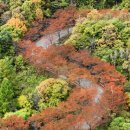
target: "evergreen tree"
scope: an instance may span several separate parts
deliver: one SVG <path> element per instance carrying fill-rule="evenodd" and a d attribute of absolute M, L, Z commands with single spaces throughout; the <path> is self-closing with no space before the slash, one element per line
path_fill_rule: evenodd
<path fill-rule="evenodd" d="M 13 95 L 14 97 L 13 87 L 10 81 L 6 78 L 5 77 L 0 85 L 0 113 L 1 115 L 0 116 L 6 112 L 12 111 L 14 108 Z"/>

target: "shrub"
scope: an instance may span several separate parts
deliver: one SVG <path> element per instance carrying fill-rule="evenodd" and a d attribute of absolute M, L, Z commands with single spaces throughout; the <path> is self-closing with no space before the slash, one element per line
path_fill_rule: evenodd
<path fill-rule="evenodd" d="M 11 18 L 12 14 L 11 16 L 11 11 L 7 11 L 5 12 L 1 15 L 1 19 L 2 23 L 5 23 Z"/>
<path fill-rule="evenodd" d="M 12 42 L 12 36 L 11 32 L 9 32 L 6 30 L 0 29 L 0 58 L 1 58 L 8 55 L 9 56 L 14 54 L 14 48 Z"/>
<path fill-rule="evenodd" d="M 26 26 L 24 22 L 24 21 L 19 20 L 21 19 L 15 18 L 11 18 L 11 19 L 7 21 L 7 25 L 15 27 L 16 29 L 20 29 L 24 34 L 27 30 Z"/>
<path fill-rule="evenodd" d="M 36 89 L 38 93 L 41 98 L 41 99 L 39 103 L 39 107 L 40 105 L 41 110 L 47 107 L 57 106 L 59 102 L 65 100 L 67 97 L 69 93 L 70 88 L 69 87 L 67 82 L 63 80 L 50 78 L 51 79 L 48 79 L 40 83 L 40 85 L 36 87 Z"/>
<path fill-rule="evenodd" d="M 116 39 L 117 39 L 117 31 L 116 27 L 112 24 L 111 24 L 109 25 L 108 25 L 103 28 L 102 29 L 102 35 L 101 40 L 100 38 L 97 42 L 97 46 L 99 46 L 104 45 L 104 44 L 108 46 L 113 47 Z"/>
<path fill-rule="evenodd" d="M 130 12 L 130 1 L 128 0 L 122 0 L 122 2 L 119 6 L 119 7 L 116 8 L 123 9 L 124 9 L 124 8 L 129 10 Z"/>
<path fill-rule="evenodd" d="M 119 130 L 126 130 L 130 129 L 130 120 L 128 119 L 123 118 L 125 117 L 118 117 L 114 119 L 111 123 L 109 128 L 107 129 L 110 130 L 116 130 L 114 129 Z"/>
<path fill-rule="evenodd" d="M 37 8 L 36 11 L 36 19 L 39 20 L 43 20 L 43 11 L 39 8 Z"/>
<path fill-rule="evenodd" d="M 28 100 L 26 96 L 22 95 L 20 95 L 18 99 L 18 103 L 21 108 L 31 109 L 31 105 Z"/>
<path fill-rule="evenodd" d="M 12 40 L 14 41 L 18 41 L 23 35 L 23 33 L 21 29 L 17 28 L 16 28 L 13 26 L 12 26 L 5 24 L 6 25 L 2 25 L 0 28 L 1 34 L 2 32 L 9 33 Z M 6 35 L 5 34 L 5 36 L 6 36 Z"/>
<path fill-rule="evenodd" d="M 101 19 L 102 15 L 95 9 L 93 10 L 89 13 L 88 12 L 87 18 L 90 20 L 96 20 Z"/>
<path fill-rule="evenodd" d="M 14 91 L 13 93 L 14 89 L 13 86 L 10 81 L 6 78 L 4 78 L 2 82 L 0 84 L 0 116 L 3 116 L 4 113 L 15 110 L 14 97 Z"/>
<path fill-rule="evenodd" d="M 14 130 L 19 129 L 24 130 L 28 130 L 29 128 L 28 123 L 21 117 L 14 115 L 12 116 L 8 117 L 10 118 L 4 119 L 1 123 L 0 121 L 1 126 L 0 124 L 0 129 L 3 129 L 1 130 L 6 129 L 7 129 L 7 128 L 11 130 L 13 129 Z"/>
<path fill-rule="evenodd" d="M 21 117 L 26 120 L 28 119 L 28 116 L 29 118 L 32 114 L 32 110 L 30 109 L 31 110 L 23 109 L 19 109 L 21 110 L 17 110 L 16 112 L 11 112 L 5 113 L 4 118 L 5 119 L 7 119 L 13 116 L 16 116 Z"/>

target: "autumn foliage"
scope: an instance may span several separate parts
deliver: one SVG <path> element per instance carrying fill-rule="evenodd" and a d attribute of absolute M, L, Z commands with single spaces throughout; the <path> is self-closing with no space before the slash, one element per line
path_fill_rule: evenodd
<path fill-rule="evenodd" d="M 65 9 L 61 9 L 55 12 L 53 16 L 50 18 L 44 19 L 43 21 L 39 20 L 43 18 L 41 17 L 44 17 L 44 13 L 43 15 L 40 10 L 36 10 L 38 11 L 36 13 L 38 17 L 37 18 L 33 23 L 32 21 L 31 27 L 27 32 L 25 35 L 24 39 L 28 39 L 32 41 L 36 41 L 37 40 L 44 35 L 48 34 L 53 33 L 56 31 L 59 31 L 63 29 L 68 28 L 72 26 L 74 26 L 75 22 L 75 18 L 74 16 L 76 12 L 76 9 L 72 7 L 69 7 Z"/>
<path fill-rule="evenodd" d="M 83 21 L 81 20 L 83 19 L 89 15 L 93 13 L 91 12 L 97 12 L 98 16 L 95 17 L 107 16 L 108 15 L 112 17 L 117 17 L 119 16 L 128 14 L 128 10 L 114 10 L 108 9 L 96 10 L 94 11 L 86 9 L 76 10 L 76 8 L 72 7 L 68 7 L 68 8 L 57 10 L 51 18 L 43 19 L 45 20 L 41 21 L 42 17 L 44 17 L 44 13 L 43 15 L 40 10 L 37 10 L 36 15 L 37 13 L 37 18 L 33 23 L 32 21 L 31 27 L 27 32 L 25 35 L 24 39 L 28 40 L 35 41 L 42 37 L 44 35 L 54 33 L 56 31 L 61 31 L 63 29 L 68 28 L 74 26 L 77 20 Z M 96 15 L 92 16 L 93 17 Z"/>
<path fill-rule="evenodd" d="M 21 19 L 15 18 L 11 18 L 11 19 L 7 21 L 7 25 L 16 27 L 16 28 L 21 30 L 21 31 L 25 33 L 27 30 L 25 23 L 26 22 L 19 20 Z"/>
<path fill-rule="evenodd" d="M 47 129 L 48 130 L 62 130 L 60 129 L 75 130 L 84 129 L 86 130 L 91 129 L 95 129 L 99 125 L 106 121 L 108 117 L 110 112 L 116 112 L 120 111 L 123 106 L 125 107 L 125 98 L 123 89 L 123 85 L 125 81 L 125 79 L 120 73 L 116 72 L 115 68 L 109 64 L 105 62 L 101 61 L 97 58 L 93 57 L 85 50 L 77 51 L 73 46 L 63 45 L 59 46 L 51 45 L 48 49 L 44 49 L 41 47 L 36 47 L 35 44 L 30 41 L 22 41 L 18 44 L 26 60 L 32 64 L 39 72 L 46 73 L 54 77 L 66 79 L 71 85 L 73 89 L 67 101 L 60 103 L 58 107 L 54 108 L 49 108 L 43 111 L 42 112 L 31 117 L 25 122 L 25 126 L 27 123 L 29 128 L 37 128 L 43 130 Z M 11 128 L 8 122 L 2 120 L 4 125 L 2 126 L 8 126 L 8 128 Z M 14 122 L 14 128 L 16 127 Z"/>
<path fill-rule="evenodd" d="M 54 45 L 50 46 L 46 49 L 36 46 L 35 43 L 29 40 L 23 40 L 17 43 L 19 50 L 23 55 L 26 61 L 35 67 L 40 73 L 44 73 L 49 75 L 52 77 L 64 79 L 71 84 L 72 88 L 72 92 L 67 100 L 59 104 L 59 106 L 55 108 L 48 108 L 38 114 L 36 114 L 31 117 L 26 121 L 18 117 L 14 116 L 10 118 L 6 119 L 0 119 L 0 129 L 2 130 L 6 128 L 10 130 L 14 130 L 18 129 L 23 130 L 29 129 L 52 130 L 84 130 L 95 129 L 99 125 L 105 122 L 108 117 L 110 112 L 116 112 L 120 111 L 123 106 L 125 107 L 125 98 L 124 94 L 123 87 L 125 81 L 125 77 L 123 76 L 115 70 L 114 66 L 112 66 L 108 63 L 104 62 L 97 58 L 90 55 L 88 51 L 84 50 L 77 51 L 73 46 L 66 45 L 62 45 L 56 46 Z M 60 18 L 54 21 L 54 24 L 49 27 L 44 31 L 47 32 L 52 28 L 51 32 L 52 31 L 65 27 L 66 22 L 70 19 L 68 11 L 67 17 Z M 59 26 L 62 20 L 67 21 Z M 57 12 L 58 16 L 62 12 Z"/>
<path fill-rule="evenodd" d="M 67 28 L 73 26 L 74 26 L 75 22 L 75 18 L 74 16 L 76 12 L 76 9 L 73 7 L 69 7 L 63 10 L 63 9 L 58 10 L 54 15 L 52 19 L 49 19 L 48 23 L 49 21 L 49 27 L 42 33 L 44 34 L 48 33 L 52 33 L 58 30 L 63 30 L 61 29 Z"/>
<path fill-rule="evenodd" d="M 29 126 L 27 122 L 21 117 L 16 116 L 12 116 L 7 119 L 0 120 L 0 130 L 4 130 L 8 128 L 10 130 L 16 130 L 18 129 L 23 130 L 28 130 L 29 127 L 27 126 Z"/>
<path fill-rule="evenodd" d="M 95 10 L 94 8 L 94 10 L 88 9 L 82 9 L 78 11 L 75 13 L 75 18 L 78 18 L 79 16 L 84 17 L 88 17 L 86 16 L 90 13 L 91 14 L 93 12 L 98 11 L 96 12 L 102 15 L 108 15 L 108 14 L 112 16 L 113 17 L 117 17 L 121 15 L 122 14 L 128 14 L 129 11 L 126 9 L 122 10 L 118 10 L 106 9 Z"/>

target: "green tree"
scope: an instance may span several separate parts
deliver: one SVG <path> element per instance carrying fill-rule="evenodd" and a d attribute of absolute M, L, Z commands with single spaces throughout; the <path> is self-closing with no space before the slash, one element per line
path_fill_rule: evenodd
<path fill-rule="evenodd" d="M 4 78 L 0 86 L 0 115 L 1 115 L 7 112 L 12 111 L 16 108 L 14 106 L 14 98 L 13 100 L 14 96 L 13 87 L 10 81 L 6 78 Z"/>
<path fill-rule="evenodd" d="M 59 102 L 60 102 L 66 99 L 69 93 L 70 87 L 69 87 L 67 82 L 63 80 L 59 79 L 56 79 L 50 78 L 40 83 L 40 85 L 36 87 L 36 90 L 41 99 L 40 98 L 39 105 L 39 106 L 41 110 L 45 108 L 50 107 L 57 106 Z"/>
<path fill-rule="evenodd" d="M 110 130 L 129 130 L 130 128 L 130 119 L 127 119 L 123 117 L 118 117 L 114 119 L 111 123 L 109 128 L 107 129 Z"/>
<path fill-rule="evenodd" d="M 130 0 L 122 0 L 122 2 L 117 8 L 121 9 L 125 8 L 129 10 L 130 12 Z"/>
<path fill-rule="evenodd" d="M 5 30 L 1 30 L 0 33 L 0 58 L 1 58 L 7 55 L 12 55 L 14 52 L 14 48 L 12 42 L 12 36 L 10 32 Z"/>
<path fill-rule="evenodd" d="M 13 80 L 16 75 L 15 71 L 16 71 L 12 64 L 12 61 L 7 57 L 3 59 L 0 59 L 0 85 L 5 77 L 6 78 L 10 80 Z"/>

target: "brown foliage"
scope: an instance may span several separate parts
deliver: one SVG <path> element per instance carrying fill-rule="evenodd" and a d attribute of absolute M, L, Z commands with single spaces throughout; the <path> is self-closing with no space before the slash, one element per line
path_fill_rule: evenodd
<path fill-rule="evenodd" d="M 62 103 L 56 108 L 51 108 L 47 109 L 39 114 L 33 116 L 28 120 L 30 125 L 36 128 L 51 130 L 56 130 L 67 129 L 67 130 L 90 129 L 88 128 L 94 129 L 98 125 L 106 121 L 110 111 L 118 112 L 125 103 L 125 98 L 123 90 L 123 86 L 125 79 L 120 73 L 116 72 L 114 67 L 109 64 L 99 60 L 98 58 L 93 57 L 85 50 L 77 51 L 74 47 L 66 45 L 56 46 L 55 45 L 49 46 L 46 50 L 40 47 L 36 47 L 34 44 L 29 41 L 21 41 L 20 45 L 22 45 L 24 57 L 34 66 L 41 71 L 46 71 L 50 73 L 55 75 L 55 77 L 59 77 L 61 75 L 65 77 L 67 81 L 71 84 L 78 87 L 73 88 L 73 90 L 68 99 L 68 100 Z"/>
<path fill-rule="evenodd" d="M 103 16 L 109 14 L 113 17 L 117 17 L 121 15 L 123 13 L 124 14 L 128 14 L 129 11 L 127 9 L 119 10 L 105 9 L 99 9 L 101 10 L 97 10 L 98 12 L 99 13 L 103 15 Z M 82 10 L 78 10 L 75 14 L 75 18 L 79 18 L 79 16 L 82 17 L 87 17 L 88 13 L 89 13 L 93 10 L 89 9 L 80 9 Z"/>
<path fill-rule="evenodd" d="M 49 20 L 49 22 L 50 26 L 44 31 L 44 34 L 48 33 L 52 33 L 58 30 L 63 30 L 61 29 L 67 28 L 74 25 L 75 23 L 74 14 L 75 16 L 76 10 L 74 7 L 69 8 L 71 7 L 68 8 L 62 9 L 61 9 L 57 11 L 54 15 L 54 18 Z"/>
<path fill-rule="evenodd" d="M 86 129 L 86 130 L 90 128 L 93 129 L 97 126 L 106 121 L 108 116 L 111 111 L 117 112 L 125 103 L 125 99 L 123 89 L 123 85 L 126 79 L 122 75 L 115 71 L 115 68 L 109 64 L 102 61 L 90 55 L 88 51 L 82 50 L 78 52 L 74 47 L 66 45 L 56 46 L 50 46 L 47 50 L 40 47 L 36 47 L 31 41 L 22 41 L 17 44 L 21 47 L 23 55 L 24 55 L 25 59 L 29 62 L 41 72 L 46 71 L 50 73 L 55 75 L 55 77 L 59 77 L 61 75 L 65 77 L 67 81 L 71 84 L 78 87 L 73 88 L 72 92 L 67 100 L 59 105 L 57 108 L 49 108 L 40 113 L 33 116 L 28 119 L 28 121 L 25 121 L 20 118 L 18 122 L 18 117 L 13 117 L 0 122 L 4 122 L 1 129 L 7 127 L 16 129 L 22 127 L 26 129 L 28 127 L 27 123 L 32 128 L 38 128 L 42 130 L 60 130 L 64 129 L 71 130 Z M 20 126 L 16 125 L 20 121 Z"/>
<path fill-rule="evenodd" d="M 27 32 L 24 37 L 24 39 L 33 41 L 37 41 L 39 39 L 44 35 L 48 34 L 53 33 L 56 31 L 60 31 L 61 30 L 69 27 L 74 26 L 77 19 L 80 18 L 80 20 L 84 18 L 82 17 L 87 17 L 88 13 L 92 12 L 90 11 L 92 10 L 84 9 L 80 10 L 76 10 L 76 8 L 72 7 L 68 7 L 68 8 L 57 10 L 57 13 L 56 11 L 52 18 L 49 18 L 45 19 L 42 21 L 37 20 L 32 22 L 31 27 Z M 103 16 L 108 14 L 109 15 L 113 16 L 111 17 L 116 17 L 120 15 L 127 14 L 128 14 L 128 10 L 116 10 L 106 9 L 104 10 L 98 10 L 98 13 L 103 15 Z"/>
<path fill-rule="evenodd" d="M 75 130 L 82 129 L 82 123 L 86 122 L 87 125 L 88 123 L 88 127 L 94 128 L 106 119 L 106 116 L 108 111 L 105 110 L 103 104 L 102 106 L 98 104 L 92 103 L 93 99 L 93 95 L 97 94 L 96 93 L 96 87 L 88 89 L 79 88 L 75 88 L 66 102 L 60 104 L 58 108 L 50 109 L 48 109 L 42 112 L 41 114 L 35 115 L 29 119 L 29 122 L 32 122 L 36 124 L 34 125 L 41 129 L 54 130 L 62 130 L 60 129 Z M 96 110 L 95 108 L 96 106 Z"/>
<path fill-rule="evenodd" d="M 0 120 L 0 129 L 3 130 L 1 129 L 6 130 L 4 129 L 8 128 L 8 130 L 18 130 L 16 129 L 23 130 L 28 130 L 29 126 L 27 122 L 21 117 L 16 116 L 12 116 L 6 119 Z"/>
<path fill-rule="evenodd" d="M 76 9 L 72 7 L 72 8 L 61 9 L 56 12 L 52 18 L 45 19 L 42 21 L 37 21 L 39 20 L 32 22 L 31 27 L 26 34 L 25 33 L 24 39 L 28 40 L 35 41 L 42 37 L 42 36 L 47 34 L 54 33 L 56 31 L 61 30 L 65 28 L 67 28 L 74 25 L 75 23 L 75 19 L 74 15 L 76 11 Z"/>
<path fill-rule="evenodd" d="M 2 124 L 1 129 L 8 127 L 14 129 L 18 128 L 22 130 L 22 124 L 24 129 L 28 128 L 28 124 L 32 128 L 38 128 L 42 130 L 65 130 L 65 129 L 69 130 L 90 129 L 95 129 L 99 125 L 106 121 L 108 116 L 111 111 L 117 112 L 124 106 L 125 102 L 125 98 L 124 94 L 123 87 L 125 81 L 125 77 L 123 77 L 120 73 L 116 72 L 115 68 L 109 64 L 102 61 L 97 58 L 93 57 L 85 50 L 77 51 L 73 46 L 65 45 L 56 46 L 54 45 L 50 46 L 46 49 L 40 47 L 36 47 L 32 41 L 28 40 L 23 40 L 18 43 L 21 52 L 26 60 L 32 65 L 40 72 L 47 72 L 56 77 L 64 77 L 74 87 L 67 101 L 63 102 L 56 108 L 49 108 L 29 118 L 28 121 L 25 121 L 20 118 L 20 126 L 17 126 L 18 120 L 19 117 L 12 117 L 13 120 L 9 119 L 5 120 L 0 120 L 0 124 Z M 62 10 L 63 12 L 58 11 L 55 15 L 56 18 L 53 25 L 50 19 L 50 26 L 44 31 L 47 32 L 52 28 L 51 31 L 64 28 L 68 18 L 70 18 L 69 11 Z M 60 24 L 59 22 L 63 21 L 63 24 Z M 71 15 L 74 13 L 72 9 Z M 62 13 L 65 14 L 61 18 Z M 99 12 L 106 13 L 101 11 Z M 10 125 L 13 123 L 13 126 Z"/>

